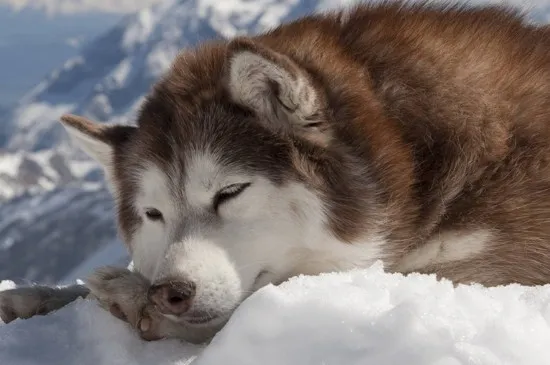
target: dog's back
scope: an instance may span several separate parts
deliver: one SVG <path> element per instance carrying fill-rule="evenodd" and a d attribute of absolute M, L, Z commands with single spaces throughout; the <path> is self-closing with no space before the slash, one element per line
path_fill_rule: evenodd
<path fill-rule="evenodd" d="M 434 272 L 459 282 L 475 281 L 490 285 L 513 282 L 537 284 L 550 282 L 550 63 L 550 40 L 547 30 L 530 25 L 514 11 L 495 7 L 475 9 L 452 6 L 407 6 L 405 11 L 401 3 L 366 5 L 328 17 L 320 16 L 304 19 L 281 27 L 255 40 L 290 57 L 311 73 L 320 84 L 327 85 L 329 104 L 339 105 L 333 123 L 341 142 L 361 146 L 367 152 L 361 155 L 383 183 L 380 193 L 385 201 L 389 237 L 387 263 L 392 270 Z M 355 220 L 344 216 L 343 220 Z"/>

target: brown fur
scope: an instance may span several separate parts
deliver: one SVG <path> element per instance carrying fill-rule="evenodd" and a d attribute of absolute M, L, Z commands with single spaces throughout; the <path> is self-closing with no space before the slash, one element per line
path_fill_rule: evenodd
<path fill-rule="evenodd" d="M 471 8 L 457 6 L 388 4 L 360 6 L 349 11 L 305 17 L 255 37 L 245 37 L 226 42 L 210 42 L 180 54 L 169 73 L 159 82 L 144 105 L 139 120 L 139 132 L 115 153 L 117 172 L 120 228 L 127 239 L 140 218 L 128 207 L 133 194 L 131 168 L 142 157 L 169 168 L 170 162 L 207 128 L 217 144 L 234 145 L 235 157 L 259 170 L 263 168 L 273 181 L 283 182 L 283 175 L 306 183 L 323 197 L 329 212 L 330 227 L 339 238 L 350 243 L 382 225 L 388 237 L 386 265 L 397 272 L 404 258 L 437 234 L 450 231 L 469 231 L 482 228 L 493 231 L 492 241 L 480 257 L 419 269 L 425 272 L 433 272 L 457 282 L 477 282 L 488 285 L 509 283 L 536 284 L 550 283 L 550 113 L 550 40 L 545 29 L 528 24 L 516 11 L 495 7 Z M 234 53 L 244 49 L 253 51 L 293 74 L 303 73 L 318 93 L 318 112 L 311 116 L 317 134 L 313 138 L 306 128 L 278 131 L 276 143 L 267 142 L 276 137 L 259 123 L 251 123 L 223 131 L 203 120 L 233 120 L 237 124 L 256 119 L 253 110 L 232 101 L 226 86 L 228 61 Z M 260 151 L 247 148 L 247 138 L 264 141 Z"/>

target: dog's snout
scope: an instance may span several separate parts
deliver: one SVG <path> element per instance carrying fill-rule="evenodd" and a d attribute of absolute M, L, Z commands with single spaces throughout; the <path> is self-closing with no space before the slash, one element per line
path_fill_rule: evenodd
<path fill-rule="evenodd" d="M 190 281 L 168 281 L 166 282 L 153 285 L 149 290 L 149 300 L 158 306 L 158 308 L 161 313 L 175 315 L 180 315 L 188 311 L 190 307 L 195 294 L 196 287 L 194 283 Z"/>

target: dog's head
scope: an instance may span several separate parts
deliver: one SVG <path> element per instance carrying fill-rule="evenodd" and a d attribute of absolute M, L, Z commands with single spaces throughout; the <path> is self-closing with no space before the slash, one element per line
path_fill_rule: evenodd
<path fill-rule="evenodd" d="M 156 86 L 143 104 L 136 127 L 100 124 L 72 115 L 62 117 L 63 124 L 81 147 L 102 165 L 115 199 L 121 235 L 128 246 L 135 268 L 152 282 L 151 296 L 163 313 L 177 320 L 198 326 L 223 321 L 246 296 L 267 283 L 282 281 L 294 274 L 318 272 L 374 260 L 379 253 L 377 245 L 360 249 L 348 243 L 365 232 L 365 218 L 375 201 L 365 201 L 368 194 L 354 195 L 358 189 L 369 190 L 370 186 L 353 186 L 352 174 L 368 175 L 366 167 L 357 165 L 336 142 L 326 94 L 320 83 L 309 73 L 286 56 L 246 40 L 239 39 L 227 45 L 214 45 L 186 52 L 179 56 L 171 70 Z"/>

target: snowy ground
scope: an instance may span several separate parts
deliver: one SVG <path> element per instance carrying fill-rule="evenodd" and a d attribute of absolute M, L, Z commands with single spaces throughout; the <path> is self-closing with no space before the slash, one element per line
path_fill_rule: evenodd
<path fill-rule="evenodd" d="M 207 347 L 195 346 L 172 340 L 144 343 L 124 324 L 97 307 L 94 303 L 81 300 L 51 315 L 0 326 L 0 363 L 13 365 L 60 364 L 100 365 L 105 364 L 127 365 L 131 364 L 256 365 L 353 365 L 358 364 L 457 365 L 461 364 L 498 365 L 510 364 L 532 365 L 547 364 L 550 357 L 550 285 L 530 288 L 515 285 L 488 289 L 477 286 L 462 286 L 455 288 L 448 282 L 435 280 L 434 276 L 416 275 L 406 277 L 384 273 L 381 265 L 377 264 L 366 270 L 312 277 L 297 277 L 279 286 L 265 287 L 243 303 L 226 326 Z"/>

